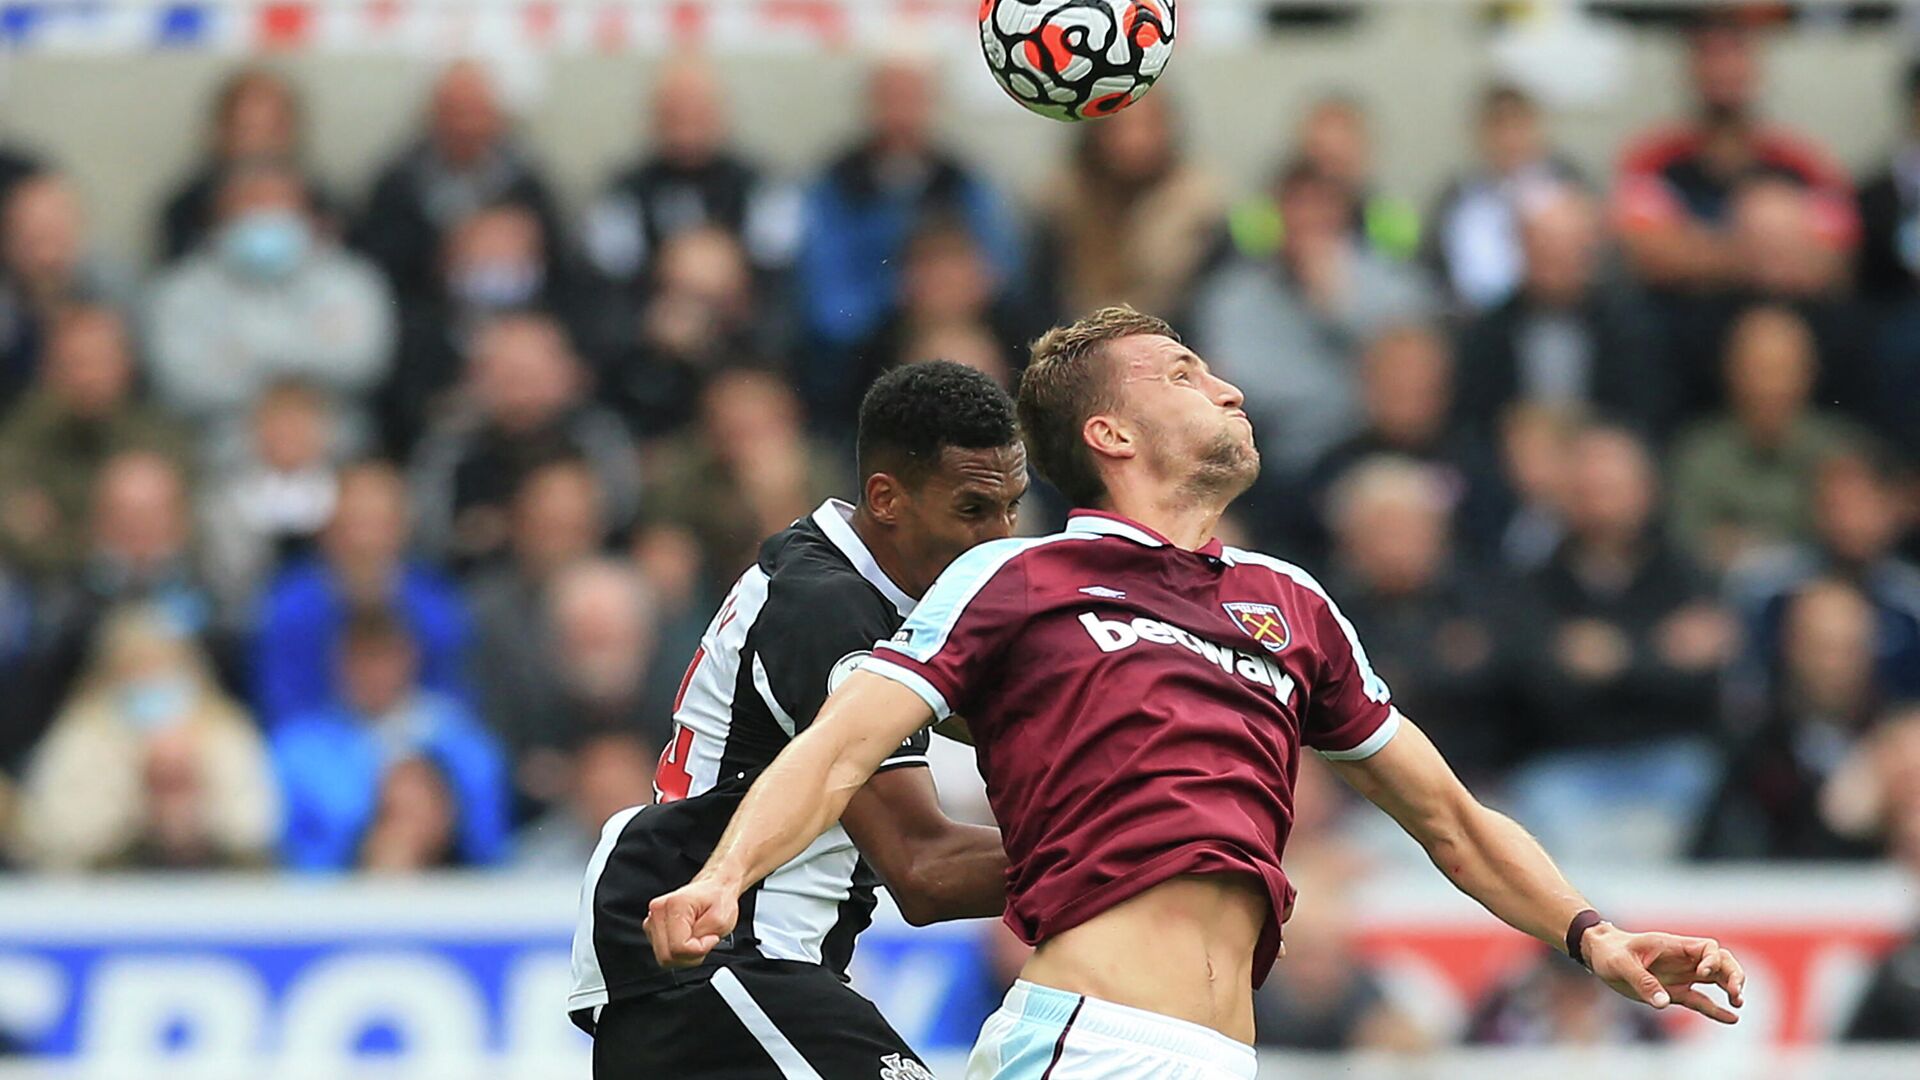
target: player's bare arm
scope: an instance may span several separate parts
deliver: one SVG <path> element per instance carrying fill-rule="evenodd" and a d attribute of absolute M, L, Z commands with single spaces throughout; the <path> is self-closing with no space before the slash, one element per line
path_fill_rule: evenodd
<path fill-rule="evenodd" d="M 1574 936 L 1579 959 L 1618 993 L 1660 1009 L 1674 1002 L 1723 1023 L 1734 1023 L 1743 1000 L 1744 972 L 1734 956 L 1712 939 L 1657 933 L 1631 933 L 1604 922 L 1570 936 L 1569 928 L 1576 916 L 1591 908 L 1533 837 L 1512 820 L 1476 801 L 1426 736 L 1403 718 L 1399 734 L 1377 753 L 1363 760 L 1330 763 L 1343 779 L 1390 815 L 1424 847 L 1432 861 L 1455 885 L 1509 925 L 1563 950 Z M 1702 984 L 1721 986 L 1732 1009 L 1719 1003 L 1698 988 Z"/>
<path fill-rule="evenodd" d="M 932 710 L 912 691 L 884 677 L 856 671 L 823 705 L 813 723 L 788 744 L 753 784 L 701 872 L 688 885 L 652 900 L 646 925 L 656 958 L 664 966 L 688 966 L 702 960 L 736 924 L 740 893 L 800 853 L 839 819 L 850 801 L 900 743 L 933 720 Z"/>
<path fill-rule="evenodd" d="M 877 772 L 849 801 L 840 821 L 860 851 L 885 882 L 903 917 L 914 926 L 954 919 L 998 916 L 1004 910 L 1006 857 L 998 828 L 952 822 L 941 810 L 930 769 L 898 768 Z"/>

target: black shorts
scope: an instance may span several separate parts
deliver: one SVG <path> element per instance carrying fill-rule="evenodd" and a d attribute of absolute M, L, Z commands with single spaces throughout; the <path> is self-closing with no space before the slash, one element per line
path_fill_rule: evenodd
<path fill-rule="evenodd" d="M 593 1074 L 595 1080 L 843 1080 L 932 1080 L 932 1074 L 875 1007 L 823 966 L 792 961 L 744 960 L 716 969 L 711 979 L 611 1002 L 602 1008 L 594 1033 Z"/>

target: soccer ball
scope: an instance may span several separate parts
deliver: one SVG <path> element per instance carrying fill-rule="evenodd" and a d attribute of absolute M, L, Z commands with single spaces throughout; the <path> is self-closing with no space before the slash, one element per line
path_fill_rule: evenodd
<path fill-rule="evenodd" d="M 1030 110 L 1061 121 L 1074 122 L 1112 115 L 1139 99 L 1155 84 L 1171 56 L 1175 32 L 1175 0 L 983 0 L 980 12 L 981 42 L 990 71 L 1008 94 Z"/>

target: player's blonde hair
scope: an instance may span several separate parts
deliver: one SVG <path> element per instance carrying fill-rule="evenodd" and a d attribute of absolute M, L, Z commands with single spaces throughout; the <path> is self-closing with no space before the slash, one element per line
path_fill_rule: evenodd
<path fill-rule="evenodd" d="M 1088 417 L 1113 406 L 1117 384 L 1104 356 L 1104 347 L 1112 341 L 1138 335 L 1157 335 L 1179 340 L 1169 323 L 1124 305 L 1101 308 L 1068 325 L 1052 328 L 1032 344 L 1030 362 L 1021 380 L 1017 405 L 1018 419 L 1033 465 L 1076 507 L 1096 506 L 1104 500 L 1106 490 L 1081 432 Z"/>

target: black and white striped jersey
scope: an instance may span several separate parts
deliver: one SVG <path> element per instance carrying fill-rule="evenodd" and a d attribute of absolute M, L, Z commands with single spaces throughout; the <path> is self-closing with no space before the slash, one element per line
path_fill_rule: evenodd
<path fill-rule="evenodd" d="M 748 787 L 878 641 L 892 637 L 916 603 L 887 578 L 851 525 L 853 507 L 831 499 L 808 517 L 766 541 L 709 625 L 683 679 L 675 704 L 674 735 L 657 768 L 654 805 L 623 810 L 607 823 L 588 867 L 573 948 L 574 983 L 568 1010 L 589 1030 L 594 1006 L 709 976 L 714 967 L 745 956 L 822 964 L 844 977 L 856 936 L 870 923 L 878 880 L 838 824 L 741 897 L 738 926 L 699 970 L 666 972 L 655 963 L 643 926 L 651 899 L 684 884 L 702 867 Z M 881 767 L 925 766 L 929 733 L 923 729 Z"/>

